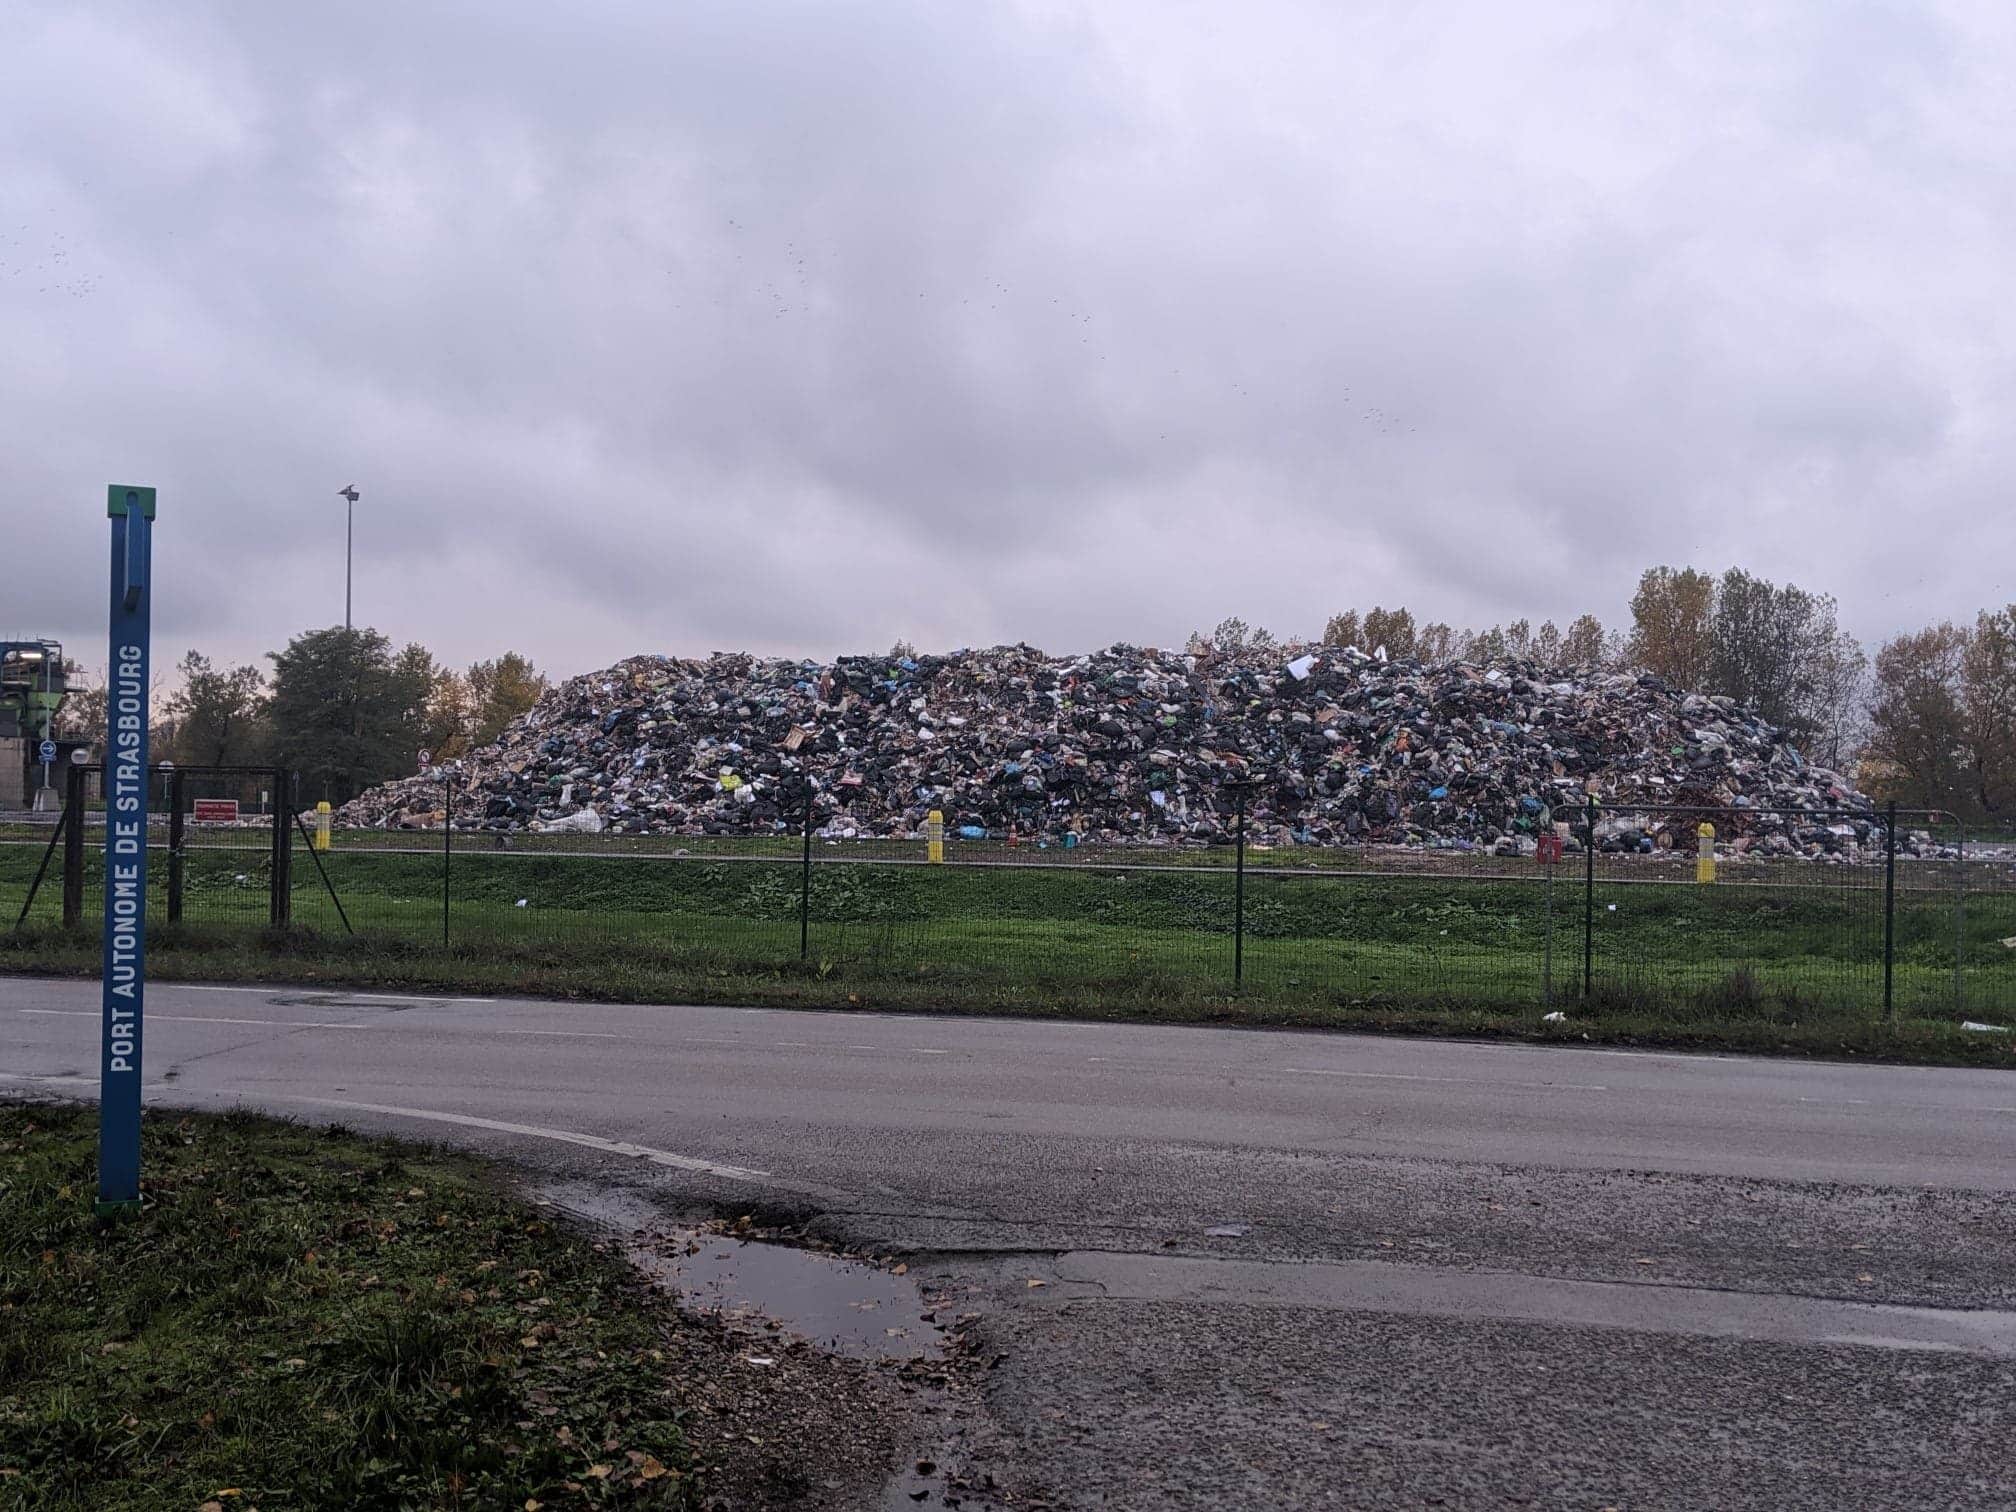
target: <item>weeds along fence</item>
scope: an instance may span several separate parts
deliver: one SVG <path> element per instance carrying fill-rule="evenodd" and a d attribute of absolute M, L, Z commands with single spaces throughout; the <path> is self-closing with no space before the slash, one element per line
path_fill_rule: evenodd
<path fill-rule="evenodd" d="M 1675 1020 L 1740 1012 L 1769 1017 L 1880 1016 L 2007 1021 L 2016 1004 L 2016 844 L 1972 842 L 1948 814 L 1646 807 L 1577 809 L 1488 848 L 1408 849 L 1295 845 L 1244 823 L 1244 794 L 1228 791 L 1229 842 L 1214 848 L 1018 845 L 995 839 L 829 840 L 795 826 L 760 838 L 505 833 L 475 829 L 333 831 L 324 846 L 284 771 L 193 769 L 158 773 L 150 918 L 157 926 L 299 933 L 492 954 L 534 950 L 589 964 L 632 954 L 708 969 L 904 975 L 956 989 L 965 981 L 1038 993 L 1055 988 L 1240 993 L 1269 999 L 1572 1010 L 1587 1002 Z M 95 769 L 73 773 L 60 825 L 0 827 L 0 906 L 17 931 L 96 928 L 103 872 Z M 1826 836 L 1824 857 L 1787 854 L 1786 834 Z M 235 821 L 214 817 L 224 788 L 239 802 Z"/>

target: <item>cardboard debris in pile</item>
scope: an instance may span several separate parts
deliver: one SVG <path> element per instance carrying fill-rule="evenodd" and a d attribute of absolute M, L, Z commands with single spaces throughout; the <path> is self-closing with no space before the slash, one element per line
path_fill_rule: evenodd
<path fill-rule="evenodd" d="M 1730 806 L 1754 811 L 1724 833 L 1722 854 L 1842 856 L 1882 843 L 1873 805 L 1833 772 L 1809 765 L 1775 730 L 1729 699 L 1678 693 L 1651 676 L 1555 673 L 1525 662 L 1426 664 L 1327 646 L 1302 653 L 1176 653 L 1120 646 L 1080 657 L 1050 657 L 1024 645 L 917 658 L 850 656 L 830 665 L 719 654 L 703 661 L 644 656 L 566 682 L 461 765 L 457 828 L 695 835 L 769 834 L 798 828 L 807 778 L 822 836 L 917 837 L 934 808 L 954 835 L 1046 844 L 1222 842 L 1234 829 L 1233 782 L 1250 781 L 1249 835 L 1272 844 L 1373 843 L 1531 852 L 1535 835 L 1575 816 L 1591 793 L 1610 811 L 1597 832 L 1602 850 L 1692 850 L 1692 817 L 1630 815 L 1629 804 Z M 429 774 L 371 789 L 339 811 L 343 825 L 428 827 L 443 821 L 443 782 Z M 1784 807 L 1846 810 L 1830 817 L 1794 818 L 1765 811 Z"/>

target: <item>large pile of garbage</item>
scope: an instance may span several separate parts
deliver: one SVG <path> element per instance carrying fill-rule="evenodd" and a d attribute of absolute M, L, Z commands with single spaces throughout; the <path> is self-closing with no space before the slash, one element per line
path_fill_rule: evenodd
<path fill-rule="evenodd" d="M 456 827 L 694 835 L 755 835 L 798 829 L 809 778 L 814 823 L 822 836 L 917 837 L 937 809 L 951 834 L 1052 844 L 1216 842 L 1232 834 L 1239 786 L 1245 786 L 1250 835 L 1271 843 L 1371 843 L 1524 850 L 1595 796 L 1605 811 L 1598 842 L 1607 851 L 1692 846 L 1695 817 L 1631 814 L 1632 804 L 1727 806 L 1751 811 L 1728 837 L 1736 850 L 1816 856 L 1850 853 L 1869 842 L 1874 806 L 1836 773 L 1808 764 L 1777 730 L 1728 698 L 1679 693 L 1652 676 L 1548 670 L 1529 662 L 1423 664 L 1345 648 L 1167 652 L 1120 645 L 1088 655 L 1055 658 L 1023 645 L 913 657 L 850 656 L 828 664 L 718 654 L 702 661 L 640 656 L 562 684 L 459 767 Z M 429 773 L 367 791 L 339 812 L 344 825 L 429 826 L 443 822 L 443 780 Z M 1795 818 L 1772 809 L 1836 809 Z"/>

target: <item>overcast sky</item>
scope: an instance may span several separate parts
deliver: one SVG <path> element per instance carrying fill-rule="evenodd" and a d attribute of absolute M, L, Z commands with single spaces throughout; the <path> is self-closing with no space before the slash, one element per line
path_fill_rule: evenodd
<path fill-rule="evenodd" d="M 818 3 L 127 4 L 0 2 L 0 632 L 54 634 L 94 668 L 104 663 L 107 482 L 158 486 L 156 649 L 246 660 L 342 615 L 343 484 L 358 485 L 356 618 L 459 663 L 514 647 L 563 674 L 640 652 L 881 650 L 890 645 L 1170 643 L 1230 612 L 1288 633 L 1377 600 L 1464 625 L 1594 611 L 1614 623 L 1647 564 L 1737 565 L 1838 595 L 1846 624 L 1867 639 L 2016 597 L 2016 6 L 1973 3 L 1181 4 L 1166 0 Z"/>

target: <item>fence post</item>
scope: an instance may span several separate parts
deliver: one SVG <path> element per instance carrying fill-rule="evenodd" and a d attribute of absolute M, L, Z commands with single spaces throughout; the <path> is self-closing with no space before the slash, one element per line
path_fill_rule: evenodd
<path fill-rule="evenodd" d="M 355 931 L 351 923 L 322 861 L 315 841 L 301 821 L 297 810 L 294 815 L 294 823 L 304 839 L 308 841 L 308 853 L 336 909 L 347 934 L 354 935 Z"/>
<path fill-rule="evenodd" d="M 1957 834 L 1955 870 L 1955 950 L 1953 980 L 1953 1010 L 1957 1017 L 1964 1012 L 1965 1004 L 1963 965 L 1965 946 L 1965 917 L 1967 900 L 1965 834 L 1964 823 L 1955 816 Z"/>
<path fill-rule="evenodd" d="M 444 764 L 442 768 L 445 794 L 443 838 L 442 937 L 444 948 L 450 946 L 450 913 L 453 819 L 455 798 L 452 768 Z"/>
<path fill-rule="evenodd" d="M 1554 880 L 1555 864 L 1543 861 L 1545 912 L 1545 927 L 1543 965 L 1543 1006 L 1551 1010 L 1553 1004 L 1552 985 L 1552 965 L 1554 934 Z"/>
<path fill-rule="evenodd" d="M 1246 846 L 1247 785 L 1243 782 L 1235 787 L 1236 816 L 1235 837 L 1235 942 L 1234 965 L 1235 991 L 1241 990 L 1243 982 L 1244 869 Z"/>
<path fill-rule="evenodd" d="M 73 762 L 66 775 L 65 800 L 67 827 L 65 832 L 62 895 L 62 920 L 65 930 L 80 928 L 83 908 L 85 800 L 85 770 Z"/>
<path fill-rule="evenodd" d="M 1582 991 L 1581 996 L 1585 1001 L 1591 996 L 1593 979 L 1593 933 L 1597 803 L 1592 795 L 1585 802 L 1585 866 Z"/>
<path fill-rule="evenodd" d="M 801 830 L 800 960 L 809 960 L 809 912 L 811 885 L 813 818 L 813 783 L 810 775 L 806 773 L 803 786 L 803 812 Z"/>
<path fill-rule="evenodd" d="M 278 768 L 273 771 L 274 793 L 272 822 L 273 828 L 269 923 L 276 928 L 287 928 L 291 923 L 292 801 L 286 770 Z"/>
<path fill-rule="evenodd" d="M 185 778 L 182 771 L 176 770 L 170 774 L 168 795 L 169 811 L 169 853 L 167 910 L 169 923 L 181 922 L 184 912 L 185 864 L 185 825 L 184 816 Z"/>
<path fill-rule="evenodd" d="M 67 808 L 60 811 L 21 908 L 13 927 L 13 932 L 18 932 L 26 921 L 45 877 L 51 858 L 67 831 L 70 816 Z"/>
<path fill-rule="evenodd" d="M 1895 902 L 1895 879 L 1897 846 L 1896 827 L 1897 805 L 1894 799 L 1886 805 L 1886 834 L 1885 857 L 1883 1005 L 1885 1023 L 1892 1020 L 1894 1012 Z"/>

